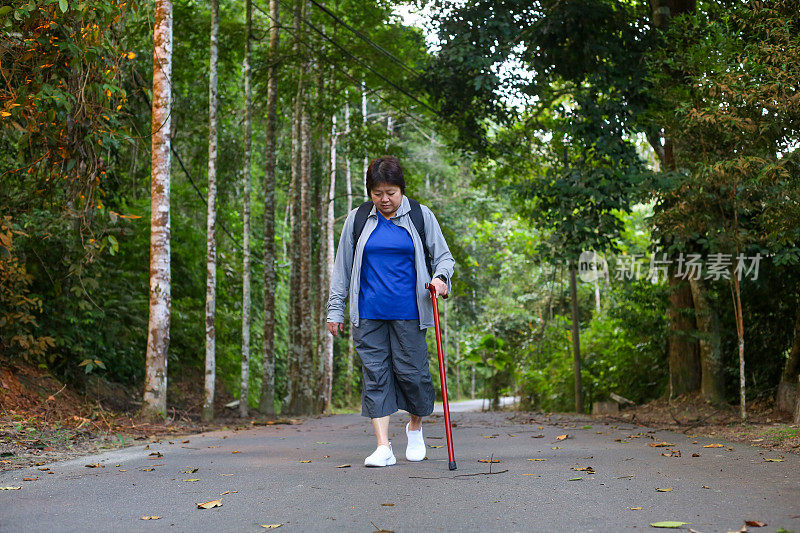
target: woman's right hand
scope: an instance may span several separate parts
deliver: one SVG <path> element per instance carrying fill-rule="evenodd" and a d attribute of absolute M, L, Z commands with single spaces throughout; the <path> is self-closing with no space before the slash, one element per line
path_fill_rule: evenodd
<path fill-rule="evenodd" d="M 327 328 L 330 333 L 335 337 L 337 337 L 339 332 L 341 332 L 345 329 L 343 323 L 329 322 L 327 322 Z"/>

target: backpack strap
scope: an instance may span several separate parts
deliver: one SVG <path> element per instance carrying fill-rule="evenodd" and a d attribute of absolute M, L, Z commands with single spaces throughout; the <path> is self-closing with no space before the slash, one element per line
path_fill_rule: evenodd
<path fill-rule="evenodd" d="M 410 208 L 410 217 L 420 237 L 423 247 L 423 252 L 429 277 L 433 275 L 431 255 L 427 245 L 424 221 L 420 203 L 417 201 L 409 198 Z"/>
<path fill-rule="evenodd" d="M 420 237 L 423 247 L 423 252 L 429 276 L 433 273 L 431 255 L 426 242 L 426 237 L 424 221 L 420 203 L 418 201 L 408 198 L 410 205 L 410 215 L 412 222 Z M 359 239 L 362 233 L 367 220 L 374 204 L 372 201 L 366 201 L 358 207 L 355 215 L 353 229 L 353 253 L 355 256 L 355 251 Z"/>
<path fill-rule="evenodd" d="M 356 247 L 374 203 L 371 201 L 366 201 L 359 206 L 355 215 L 353 229 L 353 254 L 355 255 Z"/>

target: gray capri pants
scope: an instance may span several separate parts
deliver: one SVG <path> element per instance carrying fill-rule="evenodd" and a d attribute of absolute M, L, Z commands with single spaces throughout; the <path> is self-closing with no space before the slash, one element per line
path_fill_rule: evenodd
<path fill-rule="evenodd" d="M 432 413 L 434 405 L 434 390 L 428 365 L 428 352 L 425 337 L 427 329 L 419 329 L 419 320 L 378 320 L 361 318 L 358 327 L 353 326 L 353 339 L 355 349 L 362 361 L 363 373 L 362 416 L 373 418 L 378 418 L 390 415 L 401 409 L 418 416 L 426 416 Z"/>

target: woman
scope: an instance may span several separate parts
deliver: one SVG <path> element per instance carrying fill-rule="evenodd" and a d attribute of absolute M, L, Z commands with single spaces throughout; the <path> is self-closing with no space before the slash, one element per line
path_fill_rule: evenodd
<path fill-rule="evenodd" d="M 408 411 L 411 420 L 406 426 L 407 441 L 406 458 L 411 462 L 425 459 L 426 451 L 422 430 L 422 418 L 433 411 L 434 391 L 428 364 L 428 354 L 425 336 L 427 328 L 433 327 L 433 309 L 426 283 L 433 285 L 437 295 L 447 296 L 455 263 L 431 209 L 406 198 L 403 170 L 396 157 L 385 156 L 370 162 L 366 177 L 366 188 L 372 202 L 350 212 L 345 222 L 336 255 L 328 305 L 327 328 L 335 336 L 343 330 L 345 301 L 350 296 L 350 314 L 355 349 L 362 361 L 363 377 L 362 416 L 371 418 L 377 441 L 377 448 L 365 461 L 365 466 L 389 466 L 396 462 L 388 437 L 390 415 L 400 409 Z M 427 251 L 430 267 L 425 263 Z"/>

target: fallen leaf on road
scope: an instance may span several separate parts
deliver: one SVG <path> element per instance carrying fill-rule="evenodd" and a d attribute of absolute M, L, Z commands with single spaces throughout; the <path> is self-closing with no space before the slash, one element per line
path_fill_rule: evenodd
<path fill-rule="evenodd" d="M 532 435 L 531 438 L 543 438 L 546 436 L 542 434 L 537 434 L 539 435 Z"/>
<path fill-rule="evenodd" d="M 381 503 L 381 506 L 393 506 L 396 504 L 392 503 Z"/>
<path fill-rule="evenodd" d="M 125 469 L 119 469 L 119 472 L 127 472 L 127 470 Z"/>
<path fill-rule="evenodd" d="M 163 454 L 160 452 L 153 452 L 149 454 L 148 458 L 153 459 L 155 459 L 163 457 Z"/>
<path fill-rule="evenodd" d="M 574 477 L 576 478 L 572 478 L 567 481 L 577 481 L 582 480 L 582 477 Z"/>
<path fill-rule="evenodd" d="M 689 523 L 676 521 L 662 521 L 660 522 L 651 523 L 650 526 L 656 528 L 680 528 L 684 525 L 690 524 Z"/>
<path fill-rule="evenodd" d="M 7 486 L 3 487 L 0 487 L 0 490 L 21 490 L 22 487 L 20 486 L 15 487 L 13 486 Z"/>
<path fill-rule="evenodd" d="M 181 481 L 186 482 L 196 482 L 201 480 L 198 478 L 192 478 L 190 479 L 184 479 Z"/>
<path fill-rule="evenodd" d="M 729 531 L 726 533 L 747 533 L 747 527 L 745 526 L 741 526 L 743 527 L 739 530 L 733 531 Z"/>
<path fill-rule="evenodd" d="M 230 453 L 234 454 L 243 453 L 237 450 L 235 450 Z"/>
<path fill-rule="evenodd" d="M 231 473 L 223 473 L 218 475 L 222 476 L 232 476 L 235 474 Z"/>
<path fill-rule="evenodd" d="M 631 474 L 627 474 L 625 475 L 623 475 L 616 478 L 618 479 L 629 479 L 635 477 Z"/>
<path fill-rule="evenodd" d="M 642 510 L 642 507 L 629 507 L 630 510 Z"/>
<path fill-rule="evenodd" d="M 537 426 L 538 431 L 539 430 L 543 430 L 543 426 Z"/>
<path fill-rule="evenodd" d="M 773 458 L 764 458 L 764 461 L 769 462 L 783 462 L 783 459 Z"/>
<path fill-rule="evenodd" d="M 557 436 L 556 439 L 557 440 L 561 441 L 567 439 L 568 437 L 568 435 L 566 434 L 562 434 L 564 435 Z"/>
<path fill-rule="evenodd" d="M 141 471 L 148 472 L 156 470 L 153 468 L 145 468 L 144 469 L 140 469 Z"/>
<path fill-rule="evenodd" d="M 532 473 L 524 473 L 521 475 L 530 476 L 538 476 L 538 474 Z"/>
<path fill-rule="evenodd" d="M 701 447 L 706 448 L 722 448 L 723 446 L 723 445 L 718 443 L 715 443 L 713 444 L 704 445 Z"/>
<path fill-rule="evenodd" d="M 746 526 L 755 527 L 764 527 L 768 525 L 769 524 L 763 523 L 765 522 L 748 520 L 744 522 Z"/>
<path fill-rule="evenodd" d="M 706 489 L 710 489 L 710 486 L 704 485 L 700 488 Z"/>
<path fill-rule="evenodd" d="M 496 435 L 484 435 L 481 437 L 486 438 L 495 438 L 498 436 Z"/>
<path fill-rule="evenodd" d="M 95 463 L 93 464 L 89 464 L 85 465 L 85 467 L 90 468 L 95 468 L 103 466 L 99 463 Z"/>
<path fill-rule="evenodd" d="M 562 448 L 560 447 L 556 446 L 551 448 L 554 450 L 558 450 Z"/>
<path fill-rule="evenodd" d="M 487 459 L 479 459 L 478 462 L 483 463 L 499 463 L 500 461 L 501 460 Z"/>
<path fill-rule="evenodd" d="M 352 466 L 349 464 L 344 464 L 336 466 L 336 468 L 348 468 Z"/>
<path fill-rule="evenodd" d="M 181 473 L 192 474 L 190 473 L 195 473 L 200 469 L 196 467 L 194 468 L 190 468 L 186 470 L 181 471 Z"/>
<path fill-rule="evenodd" d="M 330 455 L 324 455 L 323 458 L 330 458 Z"/>
<path fill-rule="evenodd" d="M 656 443 L 654 442 L 649 444 L 650 447 L 666 447 L 673 446 L 676 444 L 672 443 L 664 442 Z"/>
<path fill-rule="evenodd" d="M 427 447 L 437 449 L 439 448 L 441 448 L 444 446 L 440 445 L 430 445 Z"/>
<path fill-rule="evenodd" d="M 23 478 L 23 481 L 34 481 L 38 480 L 38 477 L 26 477 L 28 478 Z"/>
<path fill-rule="evenodd" d="M 312 461 L 310 460 L 301 460 L 298 462 L 303 463 L 309 463 Z"/>
<path fill-rule="evenodd" d="M 197 508 L 204 509 L 209 509 L 222 506 L 222 504 L 221 500 L 213 500 L 208 502 L 202 503 L 197 503 Z"/>
<path fill-rule="evenodd" d="M 528 461 L 546 461 L 546 459 L 542 458 L 529 458 Z"/>
<path fill-rule="evenodd" d="M 672 492 L 674 488 L 670 487 L 668 488 L 656 488 L 656 491 L 661 492 Z"/>
<path fill-rule="evenodd" d="M 284 524 L 275 524 L 263 525 L 263 523 L 260 527 L 268 529 L 272 529 L 277 528 L 282 526 Z"/>
<path fill-rule="evenodd" d="M 694 453 L 693 452 L 692 457 L 699 457 L 702 455 L 698 453 Z"/>
<path fill-rule="evenodd" d="M 229 494 L 234 494 L 239 492 L 237 491 L 226 491 L 222 493 L 220 493 L 220 497 L 221 496 Z"/>
<path fill-rule="evenodd" d="M 139 518 L 142 520 L 157 520 L 163 518 L 160 516 L 152 515 L 154 516 L 143 516 Z"/>
<path fill-rule="evenodd" d="M 587 466 L 587 467 L 578 468 L 573 466 L 572 470 L 577 471 L 584 471 L 588 473 L 586 474 L 593 474 L 596 472 L 595 471 L 591 466 Z"/>
<path fill-rule="evenodd" d="M 186 440 L 182 440 L 181 443 L 190 443 L 190 440 L 188 439 Z"/>

